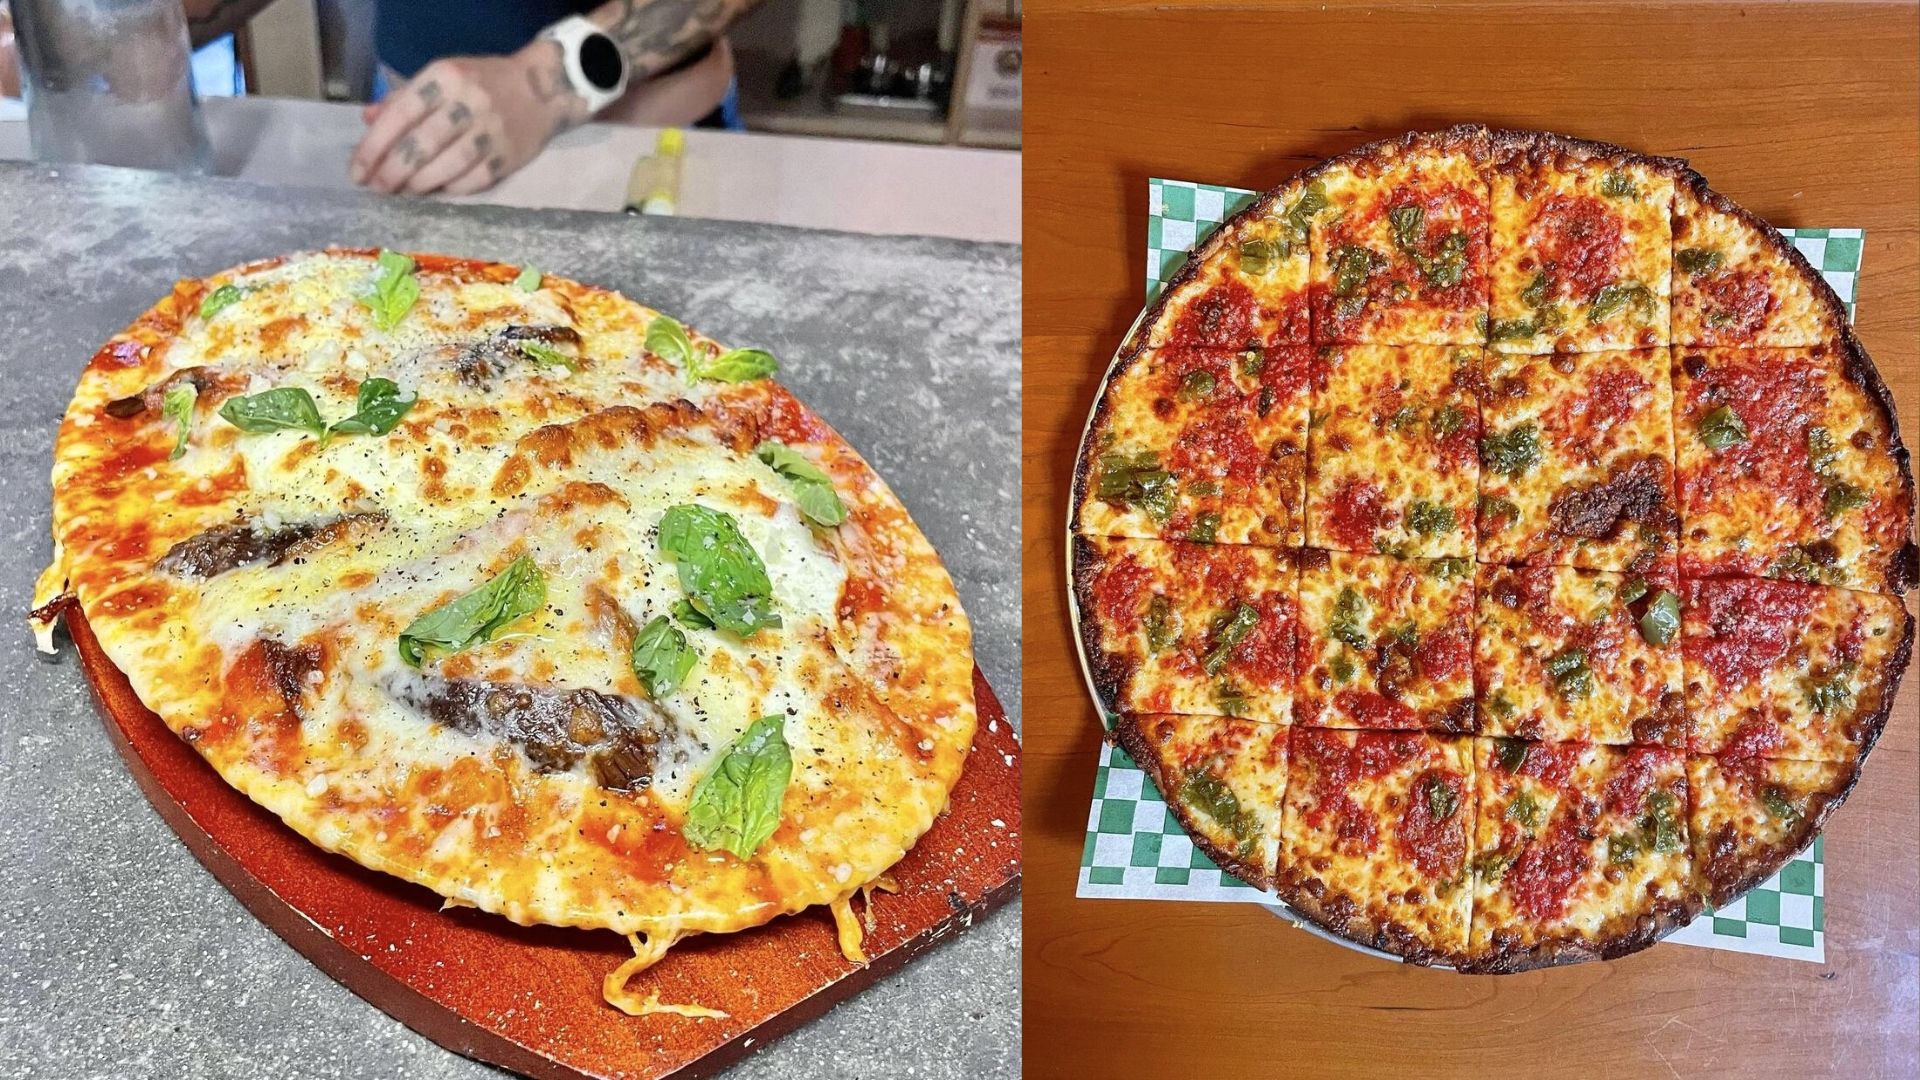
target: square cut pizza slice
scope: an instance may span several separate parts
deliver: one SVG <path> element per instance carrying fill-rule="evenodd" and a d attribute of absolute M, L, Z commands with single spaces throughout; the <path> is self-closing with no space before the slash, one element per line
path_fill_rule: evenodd
<path fill-rule="evenodd" d="M 1488 192 L 1484 175 L 1485 135 L 1457 131 L 1373 145 L 1365 155 L 1340 161 L 1318 174 L 1327 206 L 1313 221 L 1311 281 L 1313 335 L 1319 343 L 1426 344 L 1482 344 L 1488 306 Z"/>
<path fill-rule="evenodd" d="M 1291 728 L 1289 774 L 1280 854 L 1275 873 L 1275 890 L 1295 909 L 1337 934 L 1421 963 L 1454 962 L 1466 947 L 1470 914 L 1470 872 L 1474 795 L 1470 740 L 1413 732 L 1319 730 Z"/>
<path fill-rule="evenodd" d="M 1840 588 L 1779 581 L 1730 579 L 1682 579 L 1684 677 L 1693 751 L 1729 758 L 1745 756 L 1847 762 L 1864 755 L 1883 727 L 1892 703 L 1892 690 L 1910 655 L 1913 621 L 1896 598 Z"/>
<path fill-rule="evenodd" d="M 1258 887 L 1266 888 L 1273 872 L 1281 828 L 1288 759 L 1288 731 L 1286 727 L 1215 716 L 1122 715 L 1113 729 L 1118 743 L 1151 777 L 1179 822 L 1219 867 Z"/>
<path fill-rule="evenodd" d="M 1209 542 L 1297 545 L 1302 541 L 1301 511 L 1309 403 L 1317 358 L 1311 345 L 1233 350 L 1171 345 L 1139 353 L 1112 377 L 1097 408 L 1075 526 L 1077 531 L 1099 535 L 1153 537 Z"/>
<path fill-rule="evenodd" d="M 1326 203 L 1321 185 L 1297 179 L 1261 196 L 1253 204 L 1226 221 L 1200 244 L 1182 270 L 1165 286 L 1161 303 L 1144 330 L 1149 347 L 1172 344 L 1234 350 L 1309 342 L 1309 221 Z"/>
<path fill-rule="evenodd" d="M 1777 872 L 1810 843 L 1829 813 L 1845 796 L 1859 770 L 1856 763 L 1730 758 L 1695 755 L 1687 763 L 1692 801 L 1690 828 L 1696 886 L 1707 901 L 1721 907 Z"/>
<path fill-rule="evenodd" d="M 1672 206 L 1678 163 L 1638 156 L 1551 136 L 1519 136 L 1496 150 L 1491 170 L 1491 311 L 1487 340 L 1498 351 L 1537 353 L 1649 347 L 1668 344 Z"/>
<path fill-rule="evenodd" d="M 1672 749 L 1476 738 L 1478 811 L 1475 842 L 1473 920 L 1468 971 L 1505 972 L 1593 958 L 1610 959 L 1644 948 L 1670 929 L 1686 923 L 1699 908 L 1691 877 L 1687 830 L 1688 796 L 1685 754 Z"/>
<path fill-rule="evenodd" d="M 1644 570 L 1677 545 L 1679 522 L 1675 492 L 1669 352 L 1666 348 L 1553 355 L 1487 354 L 1483 394 L 1478 535 L 1479 558 L 1486 562 L 1551 562 L 1602 570 Z"/>
<path fill-rule="evenodd" d="M 1913 492 L 1882 385 L 1861 357 L 1845 345 L 1804 349 L 1683 349 L 1676 353 L 1674 428 L 1682 519 L 1681 570 L 1688 575 L 1744 574 L 1841 585 L 1898 594 L 1914 586 Z"/>
<path fill-rule="evenodd" d="M 1293 553 L 1283 549 L 1082 536 L 1074 539 L 1074 577 L 1081 618 L 1081 636 L 1099 694 L 1109 712 L 1221 715 L 1279 724 L 1289 723 L 1295 673 L 1297 582 Z"/>
<path fill-rule="evenodd" d="M 1747 346 L 1806 347 L 1837 339 L 1845 325 L 1844 308 L 1791 243 L 1769 226 L 1710 189 L 1698 174 L 1688 174 L 1677 187 L 1673 219 L 1672 333 L 1675 346 Z"/>
<path fill-rule="evenodd" d="M 1472 732 L 1475 724 L 1474 689 L 1471 655 L 1473 632 L 1473 564 L 1465 559 L 1420 560 L 1307 549 L 1300 553 L 1300 682 L 1296 692 L 1295 723 L 1306 726 Z"/>
<path fill-rule="evenodd" d="M 1480 566 L 1474 660 L 1482 733 L 1563 742 L 1655 744 L 1685 749 L 1686 727 L 1679 640 L 1680 600 L 1669 562 L 1664 569 L 1644 576 L 1547 566 Z"/>
<path fill-rule="evenodd" d="M 1475 549 L 1475 517 L 1479 464 L 1479 407 L 1475 394 L 1482 349 L 1470 346 L 1327 346 L 1324 353 L 1325 381 L 1309 425 L 1306 544 L 1314 547 L 1364 553 L 1390 553 L 1410 557 L 1472 557 Z"/>

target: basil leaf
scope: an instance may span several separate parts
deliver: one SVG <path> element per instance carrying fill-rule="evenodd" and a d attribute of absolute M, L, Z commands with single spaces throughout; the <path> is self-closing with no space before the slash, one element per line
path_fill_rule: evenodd
<path fill-rule="evenodd" d="M 756 456 L 788 481 L 800 510 L 807 519 L 823 527 L 831 528 L 843 523 L 847 515 L 846 508 L 833 489 L 830 476 L 802 455 L 778 442 L 770 440 L 761 443 L 756 449 Z"/>
<path fill-rule="evenodd" d="M 543 275 L 541 271 L 530 266 L 524 267 L 513 283 L 514 287 L 522 292 L 529 293 L 536 292 L 541 286 Z"/>
<path fill-rule="evenodd" d="M 1680 627 L 1680 599 L 1672 591 L 1662 590 L 1649 603 L 1645 612 L 1639 620 L 1639 629 L 1644 640 L 1655 646 L 1666 646 L 1672 642 Z"/>
<path fill-rule="evenodd" d="M 728 382 L 743 382 L 768 376 L 778 372 L 778 363 L 770 353 L 756 349 L 733 349 L 709 360 L 702 359 L 697 354 L 690 357 L 688 373 L 690 383 L 705 380 Z"/>
<path fill-rule="evenodd" d="M 168 388 L 163 395 L 162 412 L 163 418 L 176 424 L 177 429 L 175 446 L 169 455 L 169 460 L 178 460 L 186 451 L 191 430 L 194 405 L 197 399 L 197 388 L 190 382 L 183 380 Z"/>
<path fill-rule="evenodd" d="M 694 629 L 711 630 L 715 628 L 713 621 L 699 611 L 685 598 L 673 602 L 669 609 L 674 619 L 682 625 Z"/>
<path fill-rule="evenodd" d="M 216 288 L 204 298 L 199 309 L 199 315 L 204 320 L 211 320 L 215 315 L 243 299 L 252 289 L 229 283 Z"/>
<path fill-rule="evenodd" d="M 297 387 L 279 387 L 255 395 L 230 397 L 217 413 L 229 423 L 245 432 L 260 433 L 281 430 L 305 430 L 324 437 L 328 431 L 309 390 Z"/>
<path fill-rule="evenodd" d="M 396 384 L 390 380 L 376 377 L 365 380 L 360 385 L 354 414 L 331 425 L 329 431 L 337 433 L 387 435 L 418 401 L 417 393 L 402 397 Z"/>
<path fill-rule="evenodd" d="M 1723 405 L 1711 411 L 1701 418 L 1698 424 L 1698 434 L 1701 441 L 1708 449 L 1719 450 L 1748 441 L 1748 432 L 1741 418 L 1728 406 Z"/>
<path fill-rule="evenodd" d="M 1539 464 L 1542 456 L 1537 425 L 1530 421 L 1500 434 L 1487 436 L 1481 440 L 1481 458 L 1491 471 L 1518 478 Z"/>
<path fill-rule="evenodd" d="M 523 339 L 515 343 L 522 354 L 541 367 L 559 367 L 571 372 L 579 371 L 577 360 L 544 343 Z"/>
<path fill-rule="evenodd" d="M 645 350 L 672 362 L 688 367 L 695 350 L 683 326 L 670 316 L 656 315 L 648 327 L 644 344 Z"/>
<path fill-rule="evenodd" d="M 698 660 L 698 654 L 668 616 L 662 615 L 651 619 L 637 634 L 630 652 L 630 666 L 651 699 L 658 700 L 679 687 Z"/>
<path fill-rule="evenodd" d="M 415 262 L 404 254 L 382 249 L 376 259 L 382 275 L 375 282 L 374 291 L 356 299 L 371 312 L 374 326 L 381 331 L 389 331 L 400 323 L 420 295 L 420 284 L 413 274 Z"/>
<path fill-rule="evenodd" d="M 791 754 L 783 735 L 784 716 L 776 714 L 759 718 L 733 743 L 711 771 L 696 784 L 682 833 L 688 842 L 703 850 L 725 850 L 745 860 L 777 829 L 792 767 Z"/>
<path fill-rule="evenodd" d="M 1708 248 L 1687 248 L 1676 251 L 1674 257 L 1676 266 L 1683 272 L 1697 276 L 1714 274 L 1723 265 L 1724 255 L 1720 250 Z"/>
<path fill-rule="evenodd" d="M 658 548 L 676 562 L 680 584 L 693 608 L 720 628 L 748 638 L 762 627 L 781 627 L 781 617 L 772 611 L 772 589 L 764 564 L 729 514 L 696 504 L 680 504 L 667 509 L 658 526 Z"/>
<path fill-rule="evenodd" d="M 398 649 L 404 662 L 416 668 L 430 657 L 454 653 L 495 638 L 506 626 L 544 607 L 546 596 L 545 577 L 530 556 L 521 556 L 485 584 L 418 617 L 401 632 Z"/>

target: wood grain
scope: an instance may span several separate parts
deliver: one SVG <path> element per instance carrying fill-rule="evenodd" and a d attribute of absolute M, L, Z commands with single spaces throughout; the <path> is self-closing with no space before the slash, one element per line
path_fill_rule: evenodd
<path fill-rule="evenodd" d="M 1603 1077 L 1914 1077 L 1920 1065 L 1920 736 L 1920 680 L 1909 670 L 1889 729 L 1856 792 L 1827 830 L 1826 966 L 1665 945 L 1619 962 L 1513 976 L 1477 978 L 1399 967 L 1317 940 L 1254 907 L 1073 899 L 1099 731 L 1068 645 L 1061 566 L 1066 489 L 1074 446 L 1097 379 L 1141 302 L 1147 179 L 1157 175 L 1264 189 L 1300 168 L 1375 138 L 1462 121 L 1552 130 L 1688 158 L 1719 190 L 1778 226 L 1865 228 L 1858 329 L 1894 392 L 1912 443 L 1920 361 L 1920 10 L 1910 5 L 1728 4 L 1216 5 L 1207 10 L 1029 0 L 1026 13 L 1024 328 L 1024 683 L 1029 709 L 1025 798 L 1030 817 L 1025 914 L 1025 1059 L 1028 1076 Z"/>
<path fill-rule="evenodd" d="M 1019 746 L 992 691 L 976 667 L 974 686 L 980 721 L 971 755 L 946 812 L 890 872 L 900 888 L 856 909 L 868 921 L 863 967 L 843 959 L 827 909 L 817 908 L 739 933 L 690 938 L 630 985 L 670 1003 L 694 1002 L 726 1011 L 725 1018 L 627 1017 L 601 999 L 602 978 L 632 953 L 617 933 L 543 926 L 524 927 L 473 909 L 445 909 L 438 894 L 318 849 L 230 786 L 143 704 L 103 652 L 77 606 L 67 614 L 67 625 L 112 741 L 147 798 L 193 853 L 255 916 L 329 975 L 391 1016 L 450 1050 L 544 1080 L 686 1080 L 711 1075 L 885 977 L 1017 894 L 1020 862 Z"/>

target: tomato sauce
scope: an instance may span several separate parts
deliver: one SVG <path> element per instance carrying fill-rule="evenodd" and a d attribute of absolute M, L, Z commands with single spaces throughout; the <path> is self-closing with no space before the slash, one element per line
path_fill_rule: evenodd
<path fill-rule="evenodd" d="M 1371 851 L 1378 843 L 1378 829 L 1373 816 L 1350 797 L 1349 792 L 1359 782 L 1378 779 L 1420 757 L 1426 749 L 1420 735 L 1407 733 L 1359 732 L 1351 735 L 1327 730 L 1295 729 L 1292 736 L 1291 752 L 1304 763 L 1312 778 L 1313 807 L 1306 819 L 1316 831 L 1331 828 L 1340 846 Z"/>
<path fill-rule="evenodd" d="M 1588 382 L 1586 395 L 1571 398 L 1557 407 L 1558 416 L 1550 425 L 1570 437 L 1575 444 L 1590 444 L 1609 429 L 1631 418 L 1643 396 L 1651 389 L 1651 384 L 1631 367 L 1615 366 L 1594 373 Z"/>
<path fill-rule="evenodd" d="M 1517 771 L 1517 775 L 1528 776 L 1557 789 L 1566 790 L 1574 770 L 1578 767 L 1584 747 L 1576 743 L 1534 743 L 1529 745 L 1523 762 Z"/>
<path fill-rule="evenodd" d="M 1292 684 L 1296 668 L 1296 634 L 1297 620 L 1294 601 L 1281 593 L 1266 593 L 1254 600 L 1253 605 L 1261 614 L 1254 629 L 1231 653 L 1226 667 L 1227 671 L 1259 686 L 1275 688 Z"/>
<path fill-rule="evenodd" d="M 1113 626 L 1126 627 L 1134 625 L 1138 620 L 1144 594 L 1152 579 L 1152 573 L 1132 553 L 1126 553 L 1118 563 L 1110 564 L 1096 579 L 1092 589 L 1095 604 L 1103 620 Z"/>
<path fill-rule="evenodd" d="M 1504 889 L 1519 911 L 1535 922 L 1551 922 L 1563 916 L 1571 891 L 1591 865 L 1586 841 L 1582 840 L 1568 817 L 1557 817 L 1543 836 L 1527 846 L 1501 879 Z"/>
<path fill-rule="evenodd" d="M 1743 722 L 1717 752 L 1724 758 L 1759 758 L 1776 755 L 1785 745 L 1784 733 L 1779 724 L 1769 719 L 1753 718 Z"/>
<path fill-rule="evenodd" d="M 1385 212 L 1418 206 L 1423 212 L 1423 231 L 1414 248 L 1427 259 L 1439 256 L 1449 235 L 1463 232 L 1468 239 L 1464 254 L 1464 267 L 1457 281 L 1443 288 L 1432 285 L 1405 254 L 1396 249 L 1393 257 L 1406 266 L 1401 276 L 1418 286 L 1427 305 L 1450 311 L 1462 311 L 1484 306 L 1487 295 L 1485 279 L 1489 211 L 1485 197 L 1451 182 L 1424 188 L 1404 185 L 1396 189 L 1386 206 Z"/>
<path fill-rule="evenodd" d="M 1601 288 L 1616 281 L 1625 248 L 1619 219 L 1601 199 L 1595 196 L 1554 194 L 1542 202 L 1531 231 L 1530 247 L 1549 276 L 1553 295 L 1586 304 Z"/>
<path fill-rule="evenodd" d="M 1725 342 L 1749 339 L 1766 326 L 1770 316 L 1780 307 L 1780 301 L 1769 286 L 1767 272 L 1761 268 L 1728 271 L 1696 285 L 1706 298 L 1704 315 L 1724 317 L 1723 325 L 1705 325 L 1702 330 L 1715 340 Z"/>
<path fill-rule="evenodd" d="M 1190 303 L 1169 333 L 1169 343 L 1239 349 L 1261 340 L 1258 323 L 1259 305 L 1252 291 L 1237 279 L 1229 279 L 1215 286 Z"/>
<path fill-rule="evenodd" d="M 1421 674 L 1430 682 L 1438 684 L 1466 673 L 1471 661 L 1471 633 L 1467 628 L 1456 623 L 1451 623 L 1441 629 L 1426 635 L 1415 649 L 1415 660 Z"/>
<path fill-rule="evenodd" d="M 1683 641 L 1684 656 L 1713 674 L 1721 694 L 1748 686 L 1783 659 L 1803 633 L 1808 618 L 1817 607 L 1821 594 L 1816 587 L 1797 583 L 1752 579 L 1689 580 Z"/>
<path fill-rule="evenodd" d="M 1686 510 L 1704 513 L 1713 503 L 1720 483 L 1736 489 L 1765 490 L 1770 501 L 1788 502 L 1810 520 L 1821 520 L 1826 484 L 1812 472 L 1807 451 L 1807 429 L 1823 420 L 1828 401 L 1820 370 L 1806 359 L 1772 351 L 1710 369 L 1689 387 L 1687 413 L 1694 423 L 1723 404 L 1739 417 L 1747 433 L 1747 439 L 1708 454 L 1705 466 L 1682 477 L 1682 498 Z M 1692 437 L 1693 432 L 1681 430 L 1680 438 Z"/>
<path fill-rule="evenodd" d="M 1371 691 L 1348 689 L 1335 694 L 1334 705 L 1338 712 L 1360 727 L 1378 729 L 1413 730 L 1422 727 L 1420 717 L 1411 707 Z"/>
<path fill-rule="evenodd" d="M 1409 794 L 1407 808 L 1397 827 L 1397 839 L 1416 867 L 1430 880 L 1443 880 L 1456 874 L 1464 861 L 1467 824 L 1471 817 L 1470 804 L 1464 793 L 1464 778 L 1450 771 L 1430 770 L 1416 777 Z M 1451 795 L 1452 812 L 1444 817 L 1435 817 L 1428 790 L 1436 785 Z"/>
<path fill-rule="evenodd" d="M 1327 538 L 1340 550 L 1373 553 L 1376 534 L 1397 515 L 1387 505 L 1381 488 L 1375 484 L 1351 478 L 1340 487 L 1320 510 Z"/>
<path fill-rule="evenodd" d="M 1168 468 L 1183 479 L 1207 478 L 1224 480 L 1232 488 L 1247 491 L 1259 486 L 1263 464 L 1268 460 L 1246 428 L 1244 414 L 1237 412 L 1209 412 L 1183 428 L 1168 455 Z"/>
<path fill-rule="evenodd" d="M 1608 781 L 1605 791 L 1605 798 L 1610 809 L 1617 814 L 1631 816 L 1639 814 L 1647 796 L 1655 784 L 1656 770 L 1673 768 L 1677 755 L 1672 751 L 1652 747 L 1635 747 L 1630 750 L 1619 763 Z"/>
<path fill-rule="evenodd" d="M 763 406 L 756 417 L 760 428 L 760 437 L 776 439 L 786 443 L 805 442 L 819 443 L 829 441 L 833 436 L 832 431 L 796 398 L 782 388 L 769 385 Z"/>

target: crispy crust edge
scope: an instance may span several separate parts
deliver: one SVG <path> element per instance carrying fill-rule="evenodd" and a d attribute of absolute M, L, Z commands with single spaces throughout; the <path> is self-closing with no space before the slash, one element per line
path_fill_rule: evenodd
<path fill-rule="evenodd" d="M 1072 537 L 1073 551 L 1072 584 L 1078 615 L 1077 620 L 1083 649 L 1101 705 L 1108 716 L 1119 716 L 1122 693 L 1132 674 L 1115 654 L 1109 653 L 1102 645 L 1102 624 L 1091 593 L 1094 583 L 1107 564 L 1105 554 L 1099 550 L 1093 539 L 1076 534 Z"/>
<path fill-rule="evenodd" d="M 1457 952 L 1433 947 L 1412 931 L 1397 922 L 1376 920 L 1361 914 L 1341 919 L 1331 914 L 1323 904 L 1286 876 L 1277 866 L 1273 888 L 1292 911 L 1329 933 L 1379 951 L 1391 954 L 1417 966 L 1445 965 L 1465 972 L 1467 960 L 1464 950 Z M 1284 837 L 1276 863 L 1285 856 Z M 1471 936 L 1471 918 L 1466 931 Z"/>
<path fill-rule="evenodd" d="M 1804 851 L 1821 831 L 1825 822 L 1852 792 L 1862 772 L 1861 759 L 1857 759 L 1844 782 L 1833 790 L 1822 794 L 1824 801 L 1817 813 L 1805 819 L 1796 828 L 1790 842 L 1768 849 L 1769 858 L 1751 858 L 1734 861 L 1742 868 L 1733 885 L 1723 889 L 1714 890 L 1702 875 L 1695 843 L 1699 838 L 1690 835 L 1690 845 L 1695 851 L 1695 878 L 1702 898 L 1717 907 L 1722 907 L 1745 894 L 1756 885 L 1777 873 L 1790 861 Z"/>
<path fill-rule="evenodd" d="M 1666 901 L 1636 917 L 1628 930 L 1593 939 L 1571 936 L 1557 936 L 1523 947 L 1489 953 L 1463 962 L 1458 969 L 1465 974 L 1510 974 L 1594 960 L 1614 960 L 1648 948 L 1673 932 L 1691 923 L 1704 906 L 1688 880 L 1688 892 L 1680 900 Z M 1689 850 L 1689 866 L 1691 875 L 1691 854 Z"/>
<path fill-rule="evenodd" d="M 1196 824 L 1187 807 L 1172 792 L 1169 771 L 1165 762 L 1140 726 L 1138 717 L 1133 714 L 1120 714 L 1115 722 L 1110 738 L 1147 772 L 1190 840 L 1220 868 L 1256 888 L 1271 892 L 1273 884 L 1266 873 L 1215 844 Z"/>

